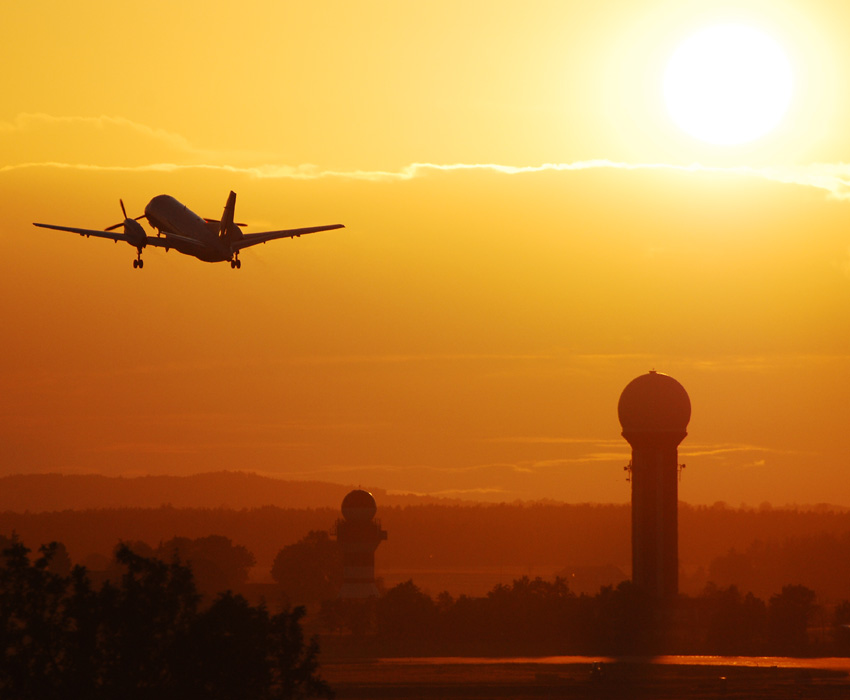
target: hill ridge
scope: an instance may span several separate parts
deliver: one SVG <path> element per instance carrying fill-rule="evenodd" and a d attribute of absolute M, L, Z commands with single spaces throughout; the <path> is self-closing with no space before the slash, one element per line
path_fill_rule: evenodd
<path fill-rule="evenodd" d="M 108 508 L 156 508 L 169 505 L 176 508 L 220 508 L 237 509 L 273 506 L 284 508 L 338 508 L 347 493 L 358 486 L 311 480 L 287 480 L 246 471 L 221 471 L 186 475 L 109 476 L 98 474 L 64 474 L 57 472 L 0 476 L 0 512 L 43 512 Z M 450 504 L 453 500 L 417 495 L 388 494 L 385 489 L 365 486 L 382 505 L 414 505 L 430 503 Z"/>

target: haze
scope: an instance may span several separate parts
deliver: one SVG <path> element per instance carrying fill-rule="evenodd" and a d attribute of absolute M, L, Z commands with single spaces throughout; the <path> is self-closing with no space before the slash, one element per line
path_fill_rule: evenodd
<path fill-rule="evenodd" d="M 70 6 L 10 5 L 0 32 L 4 70 L 0 103 L 0 193 L 4 255 L 0 259 L 4 362 L 0 371 L 0 473 L 186 474 L 241 469 L 288 478 L 371 484 L 388 490 L 489 500 L 628 501 L 628 444 L 620 437 L 616 399 L 629 380 L 653 368 L 675 376 L 690 394 L 694 413 L 679 454 L 686 465 L 679 493 L 687 503 L 850 503 L 847 388 L 850 384 L 850 148 L 846 28 L 850 9 L 837 2 L 649 3 L 479 2 L 244 3 L 219 11 L 203 3 L 81 1 Z M 795 95 L 784 121 L 763 139 L 735 148 L 700 143 L 678 130 L 665 111 L 661 85 L 665 62 L 681 38 L 714 21 L 749 21 L 783 45 L 795 73 Z M 203 216 L 218 218 L 230 189 L 238 192 L 237 219 L 254 231 L 340 221 L 346 229 L 251 248 L 238 271 L 148 249 L 144 271 L 133 270 L 130 247 L 32 228 L 33 220 L 102 229 L 121 220 L 119 197 L 134 217 L 154 195 L 169 193 Z"/>

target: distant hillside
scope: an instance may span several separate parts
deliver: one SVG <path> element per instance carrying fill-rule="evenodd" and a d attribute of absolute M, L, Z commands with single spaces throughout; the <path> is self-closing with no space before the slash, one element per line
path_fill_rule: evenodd
<path fill-rule="evenodd" d="M 315 481 L 291 481 L 262 476 L 253 473 L 228 471 L 185 476 L 110 477 L 98 475 L 33 474 L 0 477 L 0 512 L 43 512 L 108 508 L 157 508 L 170 505 L 175 508 L 223 508 L 236 509 L 275 506 L 281 508 L 339 508 L 344 496 L 358 485 L 344 485 Z M 398 506 L 451 502 L 446 500 L 426 497 L 388 495 L 384 489 L 363 486 L 374 495 L 380 506 Z"/>

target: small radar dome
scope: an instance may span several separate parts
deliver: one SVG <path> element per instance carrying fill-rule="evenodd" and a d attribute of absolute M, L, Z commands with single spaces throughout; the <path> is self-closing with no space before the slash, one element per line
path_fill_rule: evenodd
<path fill-rule="evenodd" d="M 653 371 L 637 377 L 626 386 L 619 399 L 618 414 L 624 433 L 685 433 L 691 414 L 691 406 L 689 397 L 683 386 L 671 376 Z"/>
<path fill-rule="evenodd" d="M 347 494 L 343 500 L 341 509 L 343 516 L 346 521 L 368 521 L 372 520 L 376 513 L 377 509 L 376 502 L 372 494 L 367 491 L 360 489 L 356 489 Z"/>

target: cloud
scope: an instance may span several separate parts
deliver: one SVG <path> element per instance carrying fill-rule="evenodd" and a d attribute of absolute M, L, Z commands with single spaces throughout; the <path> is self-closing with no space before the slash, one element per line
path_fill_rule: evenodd
<path fill-rule="evenodd" d="M 298 365 L 381 365 L 442 362 L 450 363 L 455 362 L 504 361 L 535 361 L 556 359 L 554 355 L 518 354 L 455 354 L 437 353 L 435 354 L 413 354 L 361 355 L 298 357 L 291 358 L 283 361 Z"/>
<path fill-rule="evenodd" d="M 23 113 L 10 122 L 0 122 L 0 160 L 5 163 L 3 171 L 36 167 L 61 169 L 66 168 L 82 170 L 172 170 L 187 166 L 200 167 L 205 163 L 228 162 L 246 163 L 261 158 L 263 154 L 231 151 L 223 152 L 198 148 L 182 135 L 144 125 L 122 117 L 110 116 L 86 117 Z"/>
<path fill-rule="evenodd" d="M 559 444 L 582 445 L 607 446 L 621 444 L 622 440 L 607 440 L 566 437 L 540 436 L 508 436 L 485 439 L 484 442 L 497 443 L 524 444 L 540 445 L 538 444 Z"/>
<path fill-rule="evenodd" d="M 706 358 L 676 358 L 677 364 L 684 364 L 701 371 L 751 374 L 755 372 L 766 373 L 781 371 L 790 371 L 803 368 L 809 368 L 815 365 L 845 365 L 850 359 L 850 355 L 841 353 L 798 353 L 796 354 L 780 354 L 768 356 L 758 355 L 724 356 L 716 359 Z"/>
<path fill-rule="evenodd" d="M 737 176 L 823 190 L 832 198 L 850 201 L 850 165 L 838 164 L 819 164 L 766 168 L 705 166 L 698 163 L 686 166 L 668 164 L 632 163 L 598 160 L 531 166 L 513 166 L 494 164 L 447 164 L 413 163 L 396 171 L 382 170 L 323 170 L 312 164 L 304 164 L 295 166 L 274 164 L 243 166 L 224 164 L 160 162 L 137 165 L 101 164 L 47 160 L 22 162 L 0 167 L 0 173 L 26 169 L 69 169 L 81 171 L 142 173 L 154 172 L 167 173 L 194 171 L 208 171 L 241 175 L 258 179 L 286 179 L 299 180 L 342 179 L 380 182 L 412 180 L 436 172 L 473 171 L 486 171 L 513 176 L 533 173 L 560 172 L 607 169 L 630 171 L 673 171 L 685 173 L 705 173 L 723 176 Z"/>
<path fill-rule="evenodd" d="M 481 488 L 455 489 L 443 489 L 434 491 L 429 493 L 419 492 L 409 492 L 397 490 L 388 491 L 388 495 L 405 495 L 424 496 L 450 498 L 478 497 L 507 496 L 511 495 L 508 489 L 483 487 Z"/>
<path fill-rule="evenodd" d="M 731 454 L 754 453 L 777 454 L 805 454 L 801 452 L 792 450 L 784 450 L 757 445 L 741 444 L 717 444 L 715 445 L 690 445 L 681 447 L 678 454 L 682 457 L 716 457 Z M 759 461 L 764 462 L 763 458 Z"/>
<path fill-rule="evenodd" d="M 628 171 L 672 171 L 684 173 L 708 173 L 720 176 L 744 177 L 821 190 L 838 199 L 850 199 L 850 163 L 817 163 L 800 166 L 748 167 L 716 167 L 699 164 L 632 163 L 603 159 L 521 166 L 492 163 L 413 163 L 396 170 L 344 170 L 324 169 L 312 164 L 293 165 L 268 162 L 270 155 L 254 152 L 220 151 L 200 148 L 181 135 L 115 116 L 84 117 L 26 113 L 18 115 L 12 122 L 0 122 L 0 161 L 5 163 L 0 173 L 26 169 L 70 169 L 84 171 L 129 172 L 139 173 L 150 172 L 216 171 L 262 179 L 311 180 L 329 178 L 369 181 L 405 181 L 440 173 L 474 171 L 496 173 L 511 176 L 548 172 L 565 172 L 606 169 Z"/>

